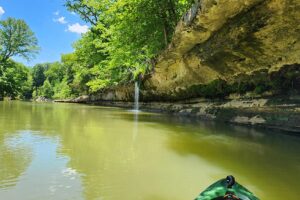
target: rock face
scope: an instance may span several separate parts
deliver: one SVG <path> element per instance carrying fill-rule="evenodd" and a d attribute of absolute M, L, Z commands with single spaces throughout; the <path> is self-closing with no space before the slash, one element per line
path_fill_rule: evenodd
<path fill-rule="evenodd" d="M 179 23 L 172 41 L 169 47 L 159 58 L 155 68 L 155 72 L 150 79 L 145 81 L 143 95 L 145 99 L 151 99 L 151 96 L 170 97 L 170 99 L 176 99 L 183 92 L 191 87 L 199 85 L 208 84 L 213 81 L 222 79 L 228 83 L 238 81 L 240 77 L 263 71 L 269 73 L 280 70 L 283 66 L 300 64 L 300 25 L 299 21 L 300 17 L 300 0 L 245 0 L 241 1 L 233 0 L 202 0 L 191 11 Z"/>
<path fill-rule="evenodd" d="M 111 88 L 106 90 L 106 91 L 92 95 L 91 94 L 90 100 L 93 101 L 103 100 L 104 101 L 132 101 L 134 98 L 134 86 L 132 85 L 128 85 L 124 86 L 119 86 L 115 88 Z"/>
<path fill-rule="evenodd" d="M 39 96 L 35 99 L 33 100 L 36 102 L 52 102 L 52 100 L 42 96 Z"/>
<path fill-rule="evenodd" d="M 217 101 L 219 100 L 211 101 L 207 101 L 203 99 L 197 99 L 173 102 L 141 102 L 140 107 L 142 110 L 156 112 L 162 112 L 178 116 L 188 117 L 192 120 L 211 120 L 242 125 L 264 127 L 271 128 L 298 133 L 300 132 L 300 107 L 299 109 L 300 101 L 300 96 L 296 96 L 294 97 L 288 97 L 267 99 L 237 100 Z M 100 101 L 91 103 L 104 106 L 113 106 L 131 109 L 133 108 L 133 102 L 111 101 Z"/>

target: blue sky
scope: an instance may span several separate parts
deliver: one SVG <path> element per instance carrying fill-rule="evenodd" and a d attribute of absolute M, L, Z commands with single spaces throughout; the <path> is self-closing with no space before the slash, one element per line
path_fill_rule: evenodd
<path fill-rule="evenodd" d="M 32 66 L 37 63 L 59 61 L 62 53 L 69 53 L 73 51 L 72 47 L 72 43 L 79 39 L 82 33 L 87 32 L 87 24 L 82 21 L 79 16 L 74 13 L 69 12 L 64 6 L 64 0 L 0 0 L 0 19 L 3 20 L 8 17 L 12 17 L 25 20 L 35 34 L 39 42 L 39 45 L 41 49 L 36 58 L 28 62 L 19 58 L 14 58 L 14 60 L 25 63 L 25 65 Z"/>

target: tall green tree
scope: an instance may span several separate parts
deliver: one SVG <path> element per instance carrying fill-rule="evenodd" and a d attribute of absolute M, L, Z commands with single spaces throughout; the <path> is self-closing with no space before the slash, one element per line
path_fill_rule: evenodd
<path fill-rule="evenodd" d="M 50 83 L 48 79 L 47 78 L 44 82 L 42 87 L 41 88 L 41 96 L 48 98 L 52 98 L 52 97 L 54 94 L 53 87 Z"/>
<path fill-rule="evenodd" d="M 106 14 L 111 15 L 107 18 L 111 25 L 109 29 L 110 37 L 109 54 L 111 57 L 110 63 L 115 66 L 119 66 L 124 65 L 139 70 L 151 67 L 151 63 L 150 61 L 164 49 L 166 48 L 170 41 L 174 32 L 175 27 L 183 13 L 186 11 L 186 7 L 190 5 L 191 1 L 177 0 L 123 0 L 121 1 L 116 1 Z"/>
<path fill-rule="evenodd" d="M 192 3 L 195 0 L 92 0 L 86 1 L 84 0 L 67 0 L 66 6 L 71 10 L 78 13 L 85 21 L 90 22 L 92 33 L 88 33 L 74 46 L 80 66 L 79 70 L 83 76 L 87 78 L 84 84 L 89 86 L 92 91 L 96 91 L 100 89 L 134 79 L 139 73 L 147 73 L 152 67 L 154 62 L 154 58 L 168 45 L 174 32 L 177 23 L 182 15 Z M 97 60 L 94 55 L 101 55 L 106 55 Z M 84 60 L 89 61 L 84 63 Z"/>
<path fill-rule="evenodd" d="M 29 69 L 24 66 L 23 64 L 15 62 L 11 60 L 7 62 L 7 67 L 4 71 L 0 69 L 0 95 L 1 97 L 8 96 L 15 98 L 23 95 L 23 90 L 25 89 L 24 85 L 26 85 L 28 81 L 29 76 Z"/>
<path fill-rule="evenodd" d="M 38 52 L 39 48 L 38 47 L 38 43 L 37 39 L 34 34 L 29 27 L 23 20 L 11 18 L 6 18 L 8 19 L 0 21 L 0 64 L 5 65 L 8 59 L 14 56 L 19 56 L 24 58 L 28 60 L 34 56 Z"/>
<path fill-rule="evenodd" d="M 100 15 L 101 15 L 101 10 L 88 5 L 85 0 L 66 0 L 66 2 L 65 4 L 68 9 L 73 12 L 75 12 L 80 15 L 81 18 L 86 22 L 91 24 L 92 25 L 96 26 Z"/>
<path fill-rule="evenodd" d="M 38 96 L 38 88 L 42 86 L 43 86 L 44 82 L 46 79 L 45 73 L 47 66 L 46 66 L 42 64 L 38 64 L 34 66 L 32 70 L 32 86 L 34 87 L 36 92 L 36 96 Z"/>
<path fill-rule="evenodd" d="M 62 81 L 65 75 L 66 71 L 66 66 L 59 62 L 52 62 L 54 63 L 49 63 L 43 64 L 44 66 L 44 68 L 46 68 L 44 73 L 47 78 L 51 84 L 51 85 L 55 85 L 57 83 Z"/>

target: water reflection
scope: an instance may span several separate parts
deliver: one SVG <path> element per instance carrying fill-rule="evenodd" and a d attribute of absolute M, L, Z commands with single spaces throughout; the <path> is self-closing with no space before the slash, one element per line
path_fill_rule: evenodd
<path fill-rule="evenodd" d="M 8 104 L 1 102 L 0 107 L 0 180 L 0 199 L 19 199 L 24 196 L 28 199 L 82 199 L 91 200 L 98 199 L 113 200 L 117 199 L 140 200 L 172 200 L 193 199 L 202 190 L 217 179 L 229 174 L 234 174 L 246 186 L 263 199 L 297 199 L 297 190 L 300 171 L 300 139 L 296 137 L 277 134 L 251 129 L 211 123 L 199 123 L 189 119 L 168 117 L 162 115 L 139 112 L 138 114 L 120 109 L 79 105 L 57 104 L 36 104 L 17 102 Z M 9 188 L 4 184 L 8 179 L 13 183 Z M 12 170 L 8 174 L 5 170 Z"/>
<path fill-rule="evenodd" d="M 19 159 L 15 160 L 15 156 L 11 157 L 11 153 L 1 152 L 5 158 L 0 157 L 1 164 L 0 167 L 1 180 L 0 185 L 0 195 L 1 199 L 17 200 L 20 199 L 26 200 L 39 199 L 83 199 L 81 194 L 82 190 L 79 176 L 75 170 L 67 167 L 68 158 L 62 156 L 58 157 L 56 151 L 58 148 L 58 141 L 52 138 L 44 137 L 40 137 L 38 132 L 21 131 L 17 134 L 13 134 L 7 138 L 7 142 L 11 152 L 17 153 Z M 5 178 L 1 179 L 3 175 Z"/>
<path fill-rule="evenodd" d="M 28 166 L 31 160 L 31 151 L 30 147 L 23 144 L 19 144 L 17 140 L 19 134 L 15 134 L 14 136 L 5 136 L 5 134 L 1 133 L 0 134 L 0 188 L 7 188 L 15 186 L 17 181 L 24 172 Z"/>

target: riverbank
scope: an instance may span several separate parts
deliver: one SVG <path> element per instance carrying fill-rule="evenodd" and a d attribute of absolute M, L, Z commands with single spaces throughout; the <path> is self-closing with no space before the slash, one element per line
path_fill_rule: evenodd
<path fill-rule="evenodd" d="M 140 102 L 139 106 L 141 110 L 152 112 L 160 112 L 175 115 L 193 118 L 197 120 L 210 120 L 229 123 L 249 126 L 253 126 L 269 128 L 298 133 L 300 133 L 300 96 L 282 97 L 270 98 L 246 99 L 217 100 L 197 99 L 193 99 L 184 101 L 168 102 Z M 93 101 L 86 97 L 81 97 L 81 98 L 65 100 L 57 100 L 54 102 L 73 103 L 79 103 L 126 108 L 133 108 L 134 103 L 127 101 L 111 101 L 99 100 Z"/>

